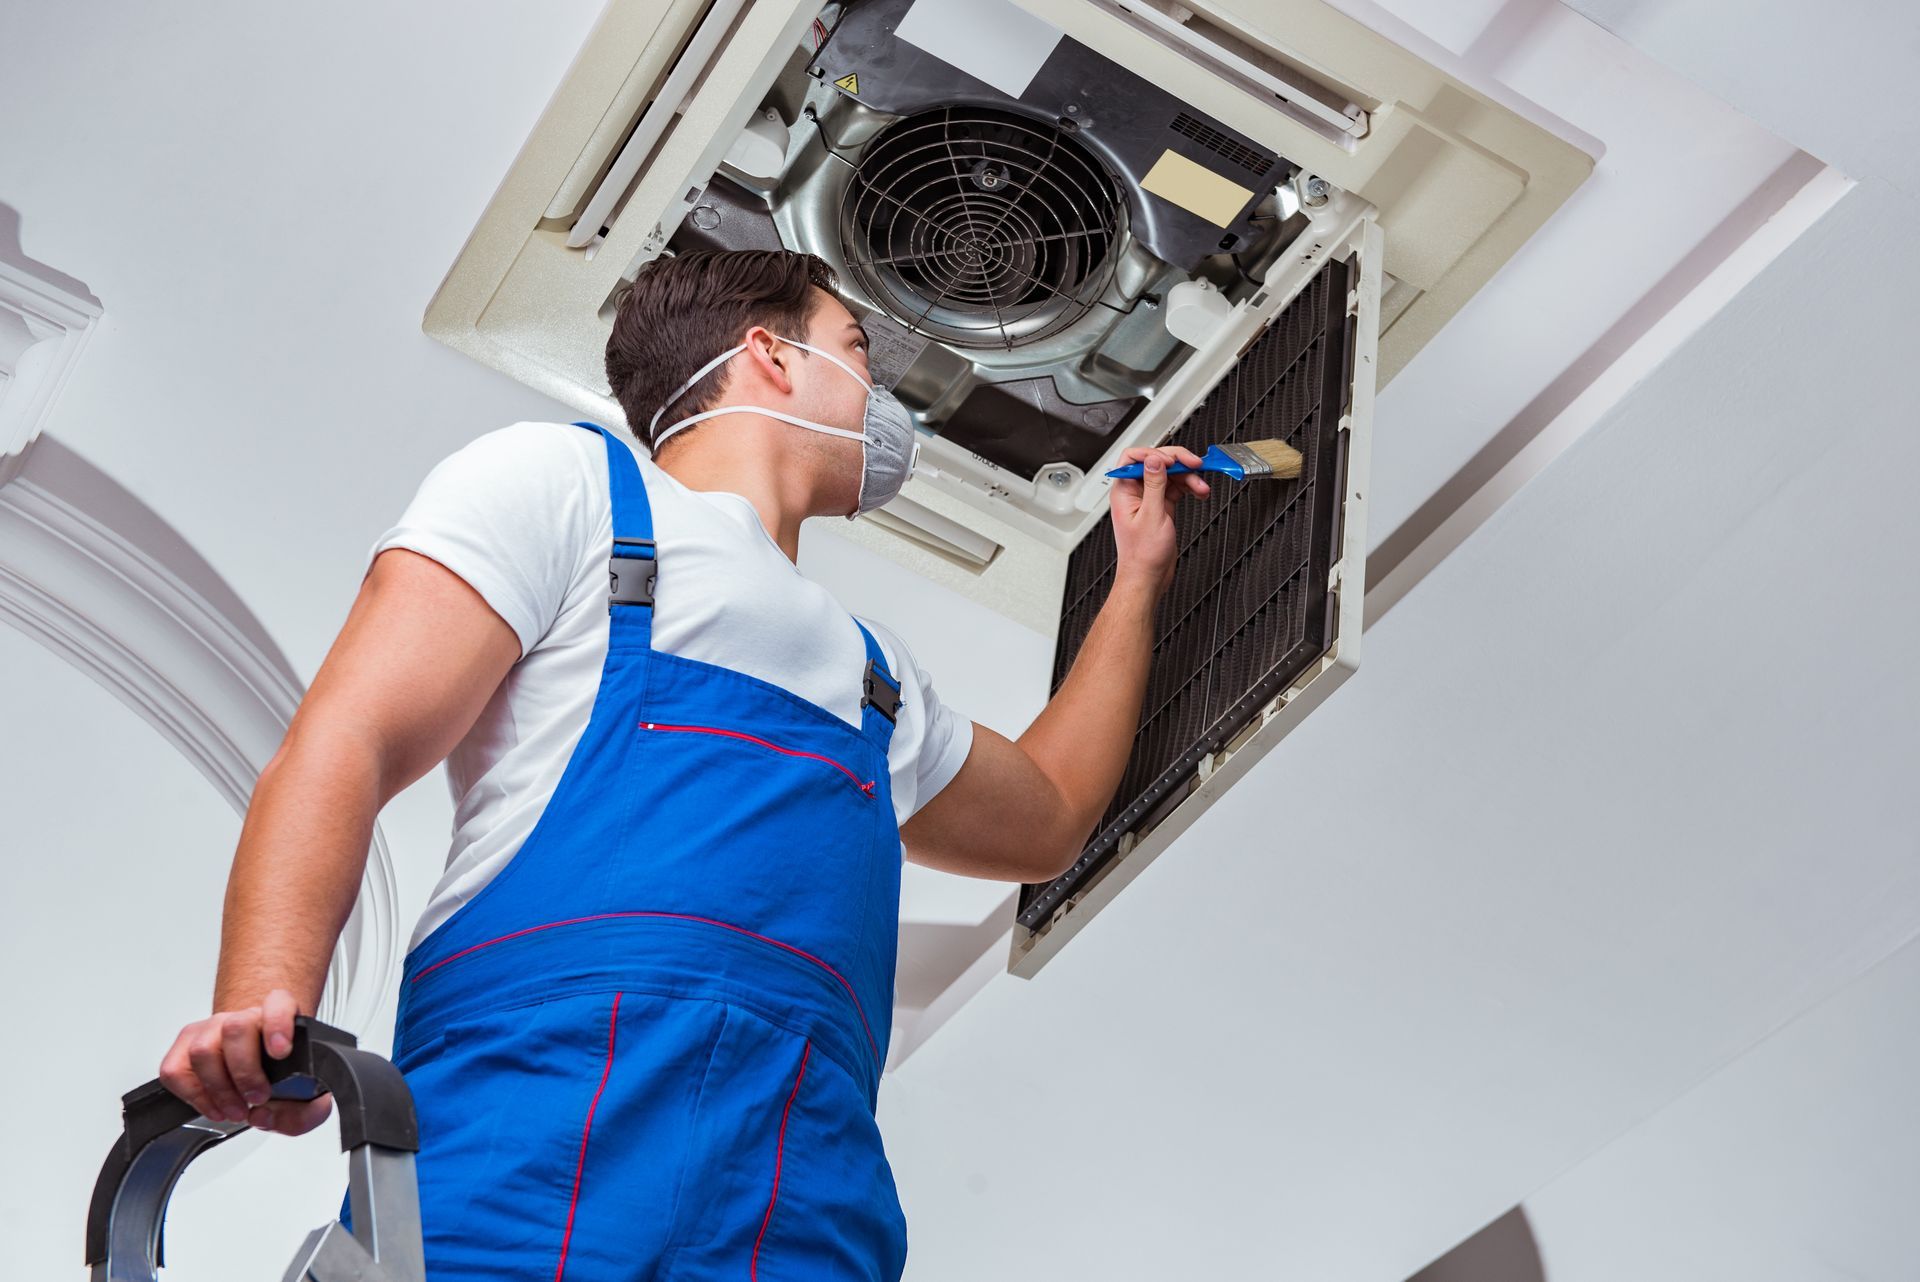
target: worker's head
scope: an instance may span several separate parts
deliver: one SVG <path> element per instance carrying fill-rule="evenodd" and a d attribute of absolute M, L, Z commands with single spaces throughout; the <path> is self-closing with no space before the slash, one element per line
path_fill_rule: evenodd
<path fill-rule="evenodd" d="M 885 466 L 892 456 L 896 474 L 913 439 L 910 424 L 884 387 L 873 392 L 905 432 L 865 434 L 870 385 L 866 333 L 836 294 L 833 271 L 816 255 L 783 251 L 690 251 L 648 263 L 619 293 L 605 361 L 609 383 L 635 434 L 663 464 L 698 435 L 723 448 L 759 451 L 778 449 L 803 466 L 817 465 L 831 492 L 822 496 L 826 511 L 847 511 L 899 486 Z M 782 427 L 794 418 L 828 431 Z M 715 417 L 686 422 L 710 411 Z"/>

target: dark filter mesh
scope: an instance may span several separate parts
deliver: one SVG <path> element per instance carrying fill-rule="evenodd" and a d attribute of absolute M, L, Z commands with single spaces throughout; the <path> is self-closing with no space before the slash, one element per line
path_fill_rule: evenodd
<path fill-rule="evenodd" d="M 1201 757 L 1228 741 L 1276 693 L 1325 652 L 1331 615 L 1326 583 L 1333 559 L 1343 479 L 1338 424 L 1345 407 L 1351 337 L 1346 311 L 1352 260 L 1330 263 L 1257 340 L 1168 441 L 1202 455 L 1211 444 L 1281 438 L 1304 454 L 1300 480 L 1237 482 L 1210 474 L 1211 496 L 1185 498 L 1174 508 L 1180 546 L 1173 581 L 1157 607 L 1153 656 L 1138 731 L 1121 783 L 1093 837 L 1072 869 L 1052 882 L 1022 887 L 1017 920 L 1032 928 L 1112 857 L 1120 838 L 1190 779 Z M 1110 517 L 1091 530 L 1069 559 L 1051 686 L 1059 690 L 1113 582 L 1116 554 Z"/>

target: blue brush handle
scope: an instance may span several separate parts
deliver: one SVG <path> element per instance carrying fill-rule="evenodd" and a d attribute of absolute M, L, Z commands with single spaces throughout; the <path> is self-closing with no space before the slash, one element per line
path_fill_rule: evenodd
<path fill-rule="evenodd" d="M 1194 467 L 1183 462 L 1173 462 L 1166 467 L 1166 474 L 1173 475 L 1198 471 L 1218 472 L 1238 480 L 1245 480 L 1244 468 L 1216 445 L 1208 449 L 1199 467 Z M 1144 463 L 1139 460 L 1105 472 L 1106 477 L 1121 479 L 1142 479 L 1144 472 Z"/>

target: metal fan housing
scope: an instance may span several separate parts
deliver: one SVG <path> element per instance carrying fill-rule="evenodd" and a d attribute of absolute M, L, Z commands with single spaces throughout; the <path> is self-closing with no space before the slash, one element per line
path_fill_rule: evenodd
<path fill-rule="evenodd" d="M 867 145 L 842 193 L 838 223 L 843 259 L 865 293 L 908 328 L 954 346 L 1011 348 L 1045 339 L 1069 327 L 1094 305 L 1111 281 L 1126 234 L 1127 203 L 1112 173 L 1065 129 L 1008 111 L 976 106 L 948 106 L 902 118 Z"/>

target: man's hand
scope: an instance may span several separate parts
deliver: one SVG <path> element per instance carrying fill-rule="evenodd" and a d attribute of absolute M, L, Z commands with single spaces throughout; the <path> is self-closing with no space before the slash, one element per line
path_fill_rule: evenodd
<path fill-rule="evenodd" d="M 212 1120 L 244 1121 L 257 1129 L 300 1135 L 323 1123 L 331 1113 L 331 1094 L 323 1094 L 310 1101 L 269 1099 L 270 1090 L 261 1055 L 264 1038 L 267 1055 L 282 1059 L 291 1050 L 296 1000 L 286 989 L 274 989 L 260 1006 L 218 1013 L 185 1026 L 162 1061 L 158 1076 L 164 1086 Z"/>
<path fill-rule="evenodd" d="M 1141 479 L 1115 479 L 1110 494 L 1110 508 L 1117 554 L 1116 582 L 1133 578 L 1148 586 L 1156 600 L 1170 584 L 1177 552 L 1177 535 L 1172 516 L 1173 505 L 1188 492 L 1202 497 L 1210 493 L 1210 485 L 1196 472 L 1169 477 L 1164 469 L 1171 462 L 1181 462 L 1195 468 L 1202 462 L 1201 457 L 1179 446 L 1132 447 L 1124 451 L 1121 464 L 1144 460 L 1146 469 Z"/>
<path fill-rule="evenodd" d="M 1155 605 L 1171 581 L 1178 546 L 1171 508 L 1184 494 L 1208 495 L 1211 487 L 1195 472 L 1169 478 L 1164 468 L 1175 461 L 1197 468 L 1202 458 L 1178 446 L 1129 448 L 1122 462 L 1145 461 L 1142 479 L 1117 479 L 1109 496 L 1117 554 L 1115 579 L 1065 679 L 1044 709 L 1014 742 L 976 723 L 972 748 L 959 773 L 902 827 L 908 860 L 941 870 L 977 877 L 1042 882 L 1058 877 L 1078 857 L 1120 782 L 1139 722 L 1153 647 Z"/>

